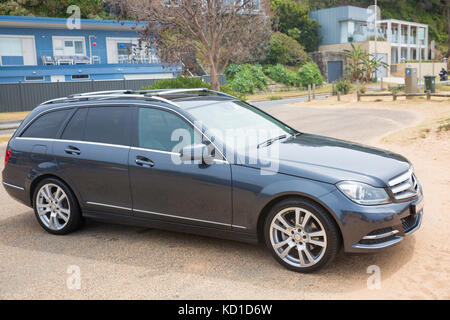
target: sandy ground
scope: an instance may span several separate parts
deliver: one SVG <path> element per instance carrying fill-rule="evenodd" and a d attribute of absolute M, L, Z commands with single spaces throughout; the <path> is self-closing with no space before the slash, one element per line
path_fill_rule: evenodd
<path fill-rule="evenodd" d="M 376 254 L 352 255 L 341 253 L 330 267 L 316 274 L 304 275 L 291 272 L 278 265 L 264 247 L 229 241 L 155 230 L 90 222 L 80 231 L 64 237 L 57 237 L 45 233 L 36 222 L 32 210 L 11 200 L 2 188 L 0 192 L 0 299 L 30 299 L 58 298 L 77 299 L 131 299 L 312 299 L 317 298 L 362 299 L 450 299 L 450 251 L 448 238 L 450 234 L 450 131 L 437 133 L 438 119 L 450 118 L 450 102 L 442 100 L 408 102 L 404 101 L 366 102 L 356 103 L 355 96 L 347 96 L 338 103 L 335 97 L 309 103 L 272 108 L 267 111 L 300 128 L 309 124 L 308 132 L 322 133 L 330 131 L 335 118 L 328 119 L 327 126 L 323 127 L 317 114 L 304 120 L 304 108 L 323 110 L 330 117 L 332 111 L 345 115 L 358 109 L 365 118 L 369 117 L 367 110 L 377 110 L 371 113 L 373 128 L 371 136 L 365 127 L 372 126 L 366 120 L 361 123 L 361 131 L 366 130 L 361 136 L 357 125 L 350 126 L 343 117 L 337 122 L 334 136 L 343 138 L 351 136 L 353 140 L 383 147 L 403 154 L 412 161 L 424 188 L 426 200 L 425 215 L 421 229 L 398 245 Z M 374 265 L 380 267 L 381 289 L 367 289 L 368 267 Z M 81 272 L 81 290 L 68 289 L 68 268 L 73 265 L 78 266 Z M 386 138 L 379 135 L 377 131 L 380 124 L 390 131 Z M 378 112 L 383 121 L 376 121 Z"/>

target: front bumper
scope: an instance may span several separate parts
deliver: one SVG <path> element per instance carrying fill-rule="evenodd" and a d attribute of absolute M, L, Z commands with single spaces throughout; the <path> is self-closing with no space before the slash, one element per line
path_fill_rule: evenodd
<path fill-rule="evenodd" d="M 352 253 L 361 253 L 374 251 L 395 245 L 402 241 L 405 237 L 413 233 L 419 229 L 421 225 L 423 217 L 423 195 L 421 191 L 418 197 L 412 200 L 399 203 L 392 203 L 384 205 L 374 206 L 364 206 L 356 204 L 349 200 L 338 190 L 327 195 L 321 199 L 334 213 L 342 234 L 343 239 L 344 251 Z"/>

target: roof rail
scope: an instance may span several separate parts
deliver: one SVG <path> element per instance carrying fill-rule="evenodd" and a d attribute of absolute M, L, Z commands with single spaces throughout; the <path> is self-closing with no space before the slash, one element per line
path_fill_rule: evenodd
<path fill-rule="evenodd" d="M 233 98 L 237 98 L 233 96 L 222 92 L 221 92 L 213 90 L 206 88 L 190 88 L 186 89 L 171 89 L 151 90 L 146 90 L 145 92 L 146 94 L 155 95 L 167 95 L 181 93 L 198 92 L 202 92 L 213 93 L 219 96 L 224 96 Z"/>
<path fill-rule="evenodd" d="M 124 94 L 88 94 L 84 95 L 79 95 L 71 96 L 64 98 L 53 99 L 42 103 L 39 105 L 45 105 L 53 103 L 62 102 L 60 103 L 67 102 L 83 101 L 96 100 L 104 100 L 116 98 L 124 98 Z M 146 100 L 154 100 L 167 103 L 174 106 L 179 107 L 178 105 L 171 101 L 167 99 L 157 96 L 149 96 L 137 94 L 130 94 L 125 97 L 130 98 L 134 98 Z"/>
<path fill-rule="evenodd" d="M 172 89 L 150 90 L 116 90 L 104 91 L 92 92 L 76 94 L 69 95 L 68 97 L 58 98 L 46 101 L 39 105 L 44 105 L 53 103 L 58 102 L 70 102 L 80 100 L 98 99 L 99 100 L 114 98 L 120 98 L 125 96 L 135 98 L 147 99 L 151 99 L 160 101 L 168 103 L 172 105 L 179 106 L 168 99 L 164 98 L 161 96 L 181 93 L 198 92 L 212 93 L 217 95 L 231 98 L 236 99 L 234 96 L 205 88 L 193 88 L 191 89 Z"/>

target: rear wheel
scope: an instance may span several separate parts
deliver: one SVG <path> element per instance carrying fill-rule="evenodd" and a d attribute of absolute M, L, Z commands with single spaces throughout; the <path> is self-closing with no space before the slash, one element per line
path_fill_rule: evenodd
<path fill-rule="evenodd" d="M 82 218 L 80 209 L 77 201 L 72 191 L 62 182 L 53 178 L 48 178 L 40 182 L 36 188 L 34 193 L 33 200 L 34 209 L 36 217 L 40 225 L 48 232 L 54 234 L 61 235 L 69 233 L 79 228 L 82 223 Z"/>
<path fill-rule="evenodd" d="M 304 273 L 314 272 L 326 266 L 334 259 L 340 248 L 340 237 L 338 229 L 331 217 L 324 209 L 313 202 L 308 200 L 299 198 L 300 199 L 288 199 L 280 202 L 273 207 L 267 217 L 265 224 L 264 232 L 266 244 L 271 251 L 276 260 L 281 264 L 291 270 Z"/>

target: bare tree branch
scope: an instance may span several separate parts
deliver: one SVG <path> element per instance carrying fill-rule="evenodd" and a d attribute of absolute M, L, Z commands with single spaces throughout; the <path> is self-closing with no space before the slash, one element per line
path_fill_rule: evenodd
<path fill-rule="evenodd" d="M 162 61 L 170 65 L 176 64 L 182 61 L 189 69 L 195 62 L 195 56 L 209 69 L 213 89 L 219 89 L 218 78 L 230 61 L 241 62 L 255 59 L 259 55 L 264 55 L 264 43 L 267 43 L 270 37 L 270 20 L 265 13 L 263 5 L 269 5 L 268 1 L 261 1 L 261 8 L 256 5 L 260 1 L 248 0 L 108 0 L 109 3 L 120 7 L 123 17 L 147 23 L 147 27 L 140 33 L 143 40 L 152 43 L 157 43 L 157 53 Z"/>

